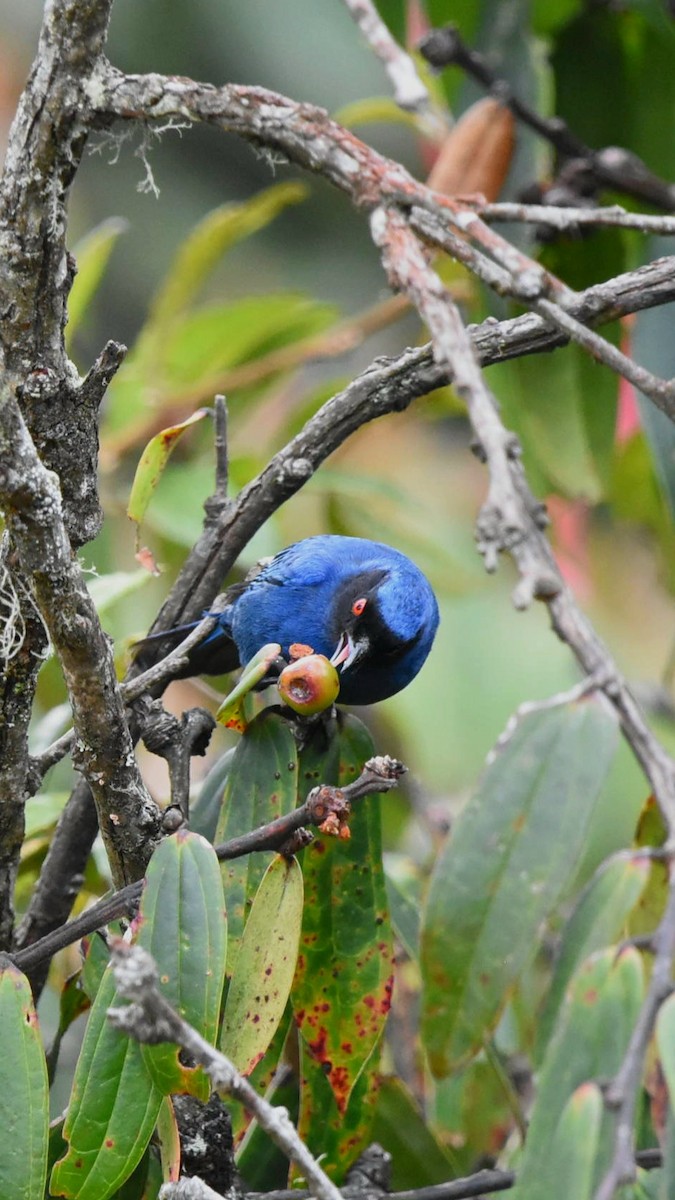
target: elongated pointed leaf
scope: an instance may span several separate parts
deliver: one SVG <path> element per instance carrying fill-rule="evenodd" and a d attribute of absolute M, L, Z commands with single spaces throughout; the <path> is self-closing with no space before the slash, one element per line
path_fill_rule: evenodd
<path fill-rule="evenodd" d="M 556 1031 L 549 1044 L 538 1081 L 536 1101 L 533 1107 L 523 1156 L 519 1168 L 514 1200 L 538 1200 L 549 1191 L 541 1182 L 548 1179 L 551 1144 L 569 1098 L 587 1081 L 609 1079 L 616 1073 L 625 1053 L 644 996 L 644 979 L 642 962 L 637 951 L 630 947 L 617 956 L 615 948 L 594 955 L 581 967 L 572 980 Z M 607 1167 L 612 1151 L 614 1116 L 604 1114 L 593 1164 L 593 1183 L 595 1187 Z"/>
<path fill-rule="evenodd" d="M 166 428 L 152 438 L 145 448 L 137 466 L 127 508 L 127 516 L 139 526 L 146 510 L 161 478 L 170 456 L 178 441 L 189 427 L 200 421 L 208 414 L 201 408 L 181 423 Z"/>
<path fill-rule="evenodd" d="M 320 836 L 304 852 L 305 907 L 298 965 L 292 995 L 295 1017 L 307 1050 L 323 1070 L 334 1095 L 338 1111 L 344 1113 L 353 1087 L 380 1037 L 390 1005 L 393 955 L 381 853 L 379 797 L 370 797 L 356 804 L 350 821 L 351 837 L 348 841 Z M 353 781 L 373 751 L 369 733 L 354 717 L 345 717 L 339 735 L 339 783 Z M 325 779 L 330 759 L 314 754 L 312 763 L 303 755 L 300 772 Z"/>
<path fill-rule="evenodd" d="M 163 1178 L 165 1182 L 176 1182 L 180 1176 L 181 1154 L 181 1143 L 174 1109 L 171 1099 L 167 1096 L 163 1100 L 158 1117 L 156 1134 L 159 1146 Z"/>
<path fill-rule="evenodd" d="M 215 840 L 217 844 L 246 833 L 290 811 L 295 807 L 298 772 L 296 744 L 288 724 L 276 715 L 261 713 L 247 728 L 235 750 L 227 780 Z M 271 855 L 254 854 L 220 864 L 228 918 L 228 976 L 235 970 L 238 947 L 247 915 Z"/>
<path fill-rule="evenodd" d="M 225 971 L 227 928 L 219 866 L 213 847 L 197 834 L 180 830 L 160 844 L 150 862 L 135 928 L 138 943 L 151 953 L 158 965 L 161 990 L 174 1009 L 208 1041 L 215 1044 Z M 142 1046 L 144 1060 L 157 1087 L 165 1094 L 186 1091 L 207 1100 L 211 1084 L 201 1069 L 184 1067 L 179 1061 L 177 1046 Z"/>
<path fill-rule="evenodd" d="M 307 188 L 296 182 L 286 182 L 271 186 L 243 203 L 229 203 L 216 208 L 195 226 L 180 248 L 152 303 L 147 329 L 153 332 L 161 332 L 190 305 L 200 287 L 219 260 L 233 245 L 263 228 L 286 207 L 304 200 L 308 193 Z"/>
<path fill-rule="evenodd" d="M 242 1073 L 248 1075 L 264 1056 L 284 1014 L 295 971 L 302 919 L 303 901 L 302 873 L 296 859 L 287 860 L 278 855 L 269 866 L 261 882 L 246 923 L 227 997 L 221 1036 L 221 1048 Z"/>
<path fill-rule="evenodd" d="M 595 1082 L 583 1083 L 572 1095 L 564 1108 L 554 1134 L 550 1148 L 549 1158 L 541 1184 L 548 1200 L 591 1200 L 596 1172 L 596 1157 L 598 1152 L 603 1112 L 603 1099 L 600 1089 Z"/>
<path fill-rule="evenodd" d="M 67 1154 L 55 1164 L 51 1178 L 51 1193 L 56 1196 L 65 1196 L 73 1200 L 107 1200 L 133 1172 L 140 1161 L 152 1135 L 163 1097 L 150 1078 L 139 1044 L 116 1030 L 107 1019 L 107 1010 L 116 1003 L 115 983 L 109 966 L 105 972 L 90 1013 L 76 1070 L 63 1135 L 68 1144 Z"/>
<path fill-rule="evenodd" d="M 244 702 L 254 687 L 264 679 L 274 661 L 281 653 L 281 646 L 277 643 L 270 643 L 263 646 L 244 667 L 242 673 L 235 686 L 223 700 L 216 713 L 216 720 L 228 728 L 234 729 L 241 733 L 245 731 L 247 723 L 244 714 Z"/>
<path fill-rule="evenodd" d="M 553 1028 L 570 979 L 582 962 L 593 952 L 613 943 L 630 913 L 640 899 L 650 876 L 650 861 L 645 857 L 621 855 L 603 865 L 581 896 L 565 930 L 555 972 L 537 1028 L 537 1060 L 541 1058 Z"/>
<path fill-rule="evenodd" d="M 671 995 L 661 1006 L 656 1023 L 656 1035 L 658 1049 L 671 1101 L 671 1106 L 675 1108 L 675 995 Z"/>
<path fill-rule="evenodd" d="M 232 747 L 213 765 L 203 782 L 197 800 L 190 807 L 190 826 L 193 831 L 200 834 L 210 842 L 214 843 L 226 783 L 236 748 Z"/>
<path fill-rule="evenodd" d="M 2 1061 L 0 1072 L 0 1196 L 13 1200 L 43 1200 L 47 1168 L 49 1102 L 46 1061 L 28 979 L 4 956 L 0 961 L 0 1025 L 3 1041 Z"/>
<path fill-rule="evenodd" d="M 440 1078 L 471 1058 L 489 1037 L 520 974 L 535 952 L 540 927 L 576 870 L 592 812 L 615 753 L 618 738 L 615 718 L 604 708 L 594 702 L 539 712 L 523 721 L 511 741 L 486 772 L 482 784 L 461 815 L 434 869 L 422 935 L 423 1004 L 422 1031 L 432 1071 Z"/>

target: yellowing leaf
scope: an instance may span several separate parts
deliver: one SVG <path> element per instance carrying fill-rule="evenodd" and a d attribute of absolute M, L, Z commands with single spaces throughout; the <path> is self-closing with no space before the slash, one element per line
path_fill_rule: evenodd
<path fill-rule="evenodd" d="M 302 919 L 303 897 L 302 873 L 295 858 L 288 861 L 278 855 L 267 869 L 254 900 L 244 931 L 227 997 L 221 1039 L 221 1048 L 243 1074 L 249 1074 L 263 1057 L 281 1021 L 287 1002 L 295 970 Z"/>
<path fill-rule="evenodd" d="M 170 456 L 178 441 L 186 430 L 203 419 L 207 414 L 207 409 L 200 409 L 184 421 L 164 429 L 149 441 L 142 455 L 136 470 L 127 508 L 127 514 L 136 524 L 140 525 L 153 493 L 157 486 Z"/>

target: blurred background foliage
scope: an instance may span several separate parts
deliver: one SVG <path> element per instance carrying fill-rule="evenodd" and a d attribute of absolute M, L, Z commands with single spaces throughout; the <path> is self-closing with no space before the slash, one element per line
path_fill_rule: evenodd
<path fill-rule="evenodd" d="M 140 537 L 162 569 L 155 577 L 135 561 L 136 536 L 125 512 L 136 465 L 148 438 L 228 393 L 232 491 L 251 479 L 321 403 L 375 358 L 427 338 L 413 314 L 391 299 L 363 216 L 325 184 L 211 129 L 106 135 L 92 145 L 72 191 L 71 245 L 79 264 L 68 333 L 72 355 L 83 373 L 108 337 L 126 341 L 131 351 L 108 395 L 101 428 L 101 489 L 107 519 L 100 537 L 82 553 L 108 630 L 117 642 L 122 673 L 131 640 L 144 634 L 201 526 L 203 501 L 213 489 L 212 427 L 206 419 L 183 434 L 144 515 Z M 386 802 L 385 845 L 402 880 L 400 904 L 418 894 L 418 879 L 479 776 L 487 754 L 516 705 L 567 688 L 578 678 L 569 653 L 551 636 L 543 609 L 516 614 L 509 599 L 516 578 L 509 562 L 487 579 L 473 542 L 473 524 L 486 487 L 485 471 L 468 452 L 470 436 L 457 399 L 446 388 L 402 414 L 363 429 L 253 538 L 237 569 L 317 531 L 378 537 L 405 550 L 427 571 L 439 596 L 443 619 L 433 655 L 411 688 L 365 715 L 379 750 L 399 755 L 412 769 L 406 790 Z M 575 348 L 489 368 L 488 379 L 523 444 L 533 489 L 549 503 L 553 540 L 568 580 L 646 703 L 667 745 L 675 749 L 672 723 L 675 435 L 666 419 Z M 639 153 L 657 174 L 675 178 L 675 24 L 663 0 L 627 0 L 622 4 L 561 0 L 429 0 L 424 4 L 381 0 L 380 9 L 399 38 L 451 19 L 538 112 L 560 114 L 591 146 L 622 145 Z M 395 112 L 382 71 L 338 0 L 191 0 L 116 0 L 108 56 L 125 71 L 157 71 L 261 85 L 316 104 L 352 123 L 359 135 L 424 179 L 440 148 L 420 121 Z M 433 1119 L 460 1152 L 464 1166 L 496 1151 L 513 1123 L 508 1084 L 484 1057 L 434 1092 Z M 587 286 L 671 250 L 671 244 L 611 229 L 544 246 L 543 261 L 575 288 Z M 627 750 L 620 748 L 588 831 L 580 881 L 610 852 L 629 843 L 647 789 Z M 42 0 L 0 0 L 2 112 L 10 115 L 34 53 Z M 672 305 L 628 321 L 611 333 L 659 375 L 675 375 Z M 27 894 L 70 779 L 65 765 L 51 773 L 46 794 L 31 801 L 21 894 Z M 502 198 L 512 198 L 553 171 L 550 147 L 519 126 Z M 34 747 L 39 751 L 68 724 L 64 685 L 52 661 L 42 671 Z M 453 68 L 429 83 L 448 126 L 481 95 Z M 487 295 L 458 268 L 442 267 L 471 321 L 518 310 Z M 216 707 L 221 693 L 197 681 L 173 685 L 167 702 L 178 710 L 196 702 Z M 477 1087 L 496 1092 L 489 1127 L 464 1121 Z M 378 1110 L 378 1121 L 399 1127 L 402 1101 L 393 1082 Z M 448 1163 L 420 1132 L 416 1154 L 440 1178 Z M 149 785 L 160 802 L 169 794 L 161 763 L 144 758 Z M 516 1044 L 517 1014 L 503 1018 L 502 1045 Z M 220 730 L 201 773 L 227 747 L 229 735 Z M 531 253 L 538 251 L 531 228 L 509 231 Z M 91 888 L 105 886 L 105 868 L 99 856 L 100 879 L 92 867 Z M 418 1066 L 400 1071 L 412 1087 Z M 402 1149 L 399 1185 L 407 1186 Z"/>

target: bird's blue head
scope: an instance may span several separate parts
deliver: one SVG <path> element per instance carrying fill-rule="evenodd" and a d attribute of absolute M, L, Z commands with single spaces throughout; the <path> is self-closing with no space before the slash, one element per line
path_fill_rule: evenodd
<path fill-rule="evenodd" d="M 336 641 L 331 660 L 341 673 L 339 701 L 349 704 L 371 704 L 397 693 L 415 677 L 429 654 L 439 622 L 439 613 L 435 596 L 425 576 L 406 556 L 383 544 L 365 543 L 372 548 L 372 560 L 343 580 L 335 593 L 331 614 L 331 634 Z"/>

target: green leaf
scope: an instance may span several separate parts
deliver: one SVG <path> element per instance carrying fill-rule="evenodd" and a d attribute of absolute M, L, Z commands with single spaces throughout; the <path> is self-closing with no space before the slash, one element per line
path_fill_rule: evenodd
<path fill-rule="evenodd" d="M 533 0 L 532 9 L 532 19 L 533 29 L 542 36 L 552 35 L 556 33 L 558 29 L 566 24 L 576 16 L 582 7 L 582 0 Z"/>
<path fill-rule="evenodd" d="M 342 107 L 333 114 L 334 121 L 348 128 L 354 128 L 364 124 L 380 123 L 404 125 L 416 132 L 420 133 L 420 121 L 415 115 L 402 109 L 390 96 L 376 96 L 351 102 Z"/>
<path fill-rule="evenodd" d="M 537 1027 L 536 1059 L 540 1060 L 555 1024 L 565 991 L 572 976 L 583 961 L 593 952 L 611 944 L 619 933 L 628 916 L 641 897 L 649 879 L 651 862 L 645 857 L 623 854 L 604 864 L 581 895 L 565 930 L 555 971 Z"/>
<path fill-rule="evenodd" d="M 204 398 L 209 399 L 223 387 L 223 374 L 268 352 L 325 329 L 335 321 L 336 311 L 333 305 L 322 304 L 296 293 L 272 293 L 203 308 L 183 316 L 170 337 L 163 335 L 155 353 L 154 343 L 140 339 L 112 382 L 106 402 L 102 433 L 103 440 L 123 431 L 124 445 L 130 444 L 135 428 L 145 431 L 149 412 L 156 411 L 163 404 L 193 406 Z"/>
<path fill-rule="evenodd" d="M 55 1164 L 51 1178 L 51 1194 L 77 1200 L 108 1200 L 132 1173 L 140 1161 L 152 1135 L 162 1100 L 161 1092 L 156 1088 L 147 1070 L 139 1045 L 114 1028 L 107 1018 L 107 1010 L 117 1002 L 112 968 L 107 967 L 92 1007 L 76 1069 L 63 1135 L 68 1144 L 67 1154 Z"/>
<path fill-rule="evenodd" d="M 103 615 L 118 601 L 127 597 L 146 585 L 151 577 L 145 569 L 134 571 L 119 571 L 96 577 L 88 582 L 88 590 L 96 606 L 99 615 Z"/>
<path fill-rule="evenodd" d="M 216 712 L 216 720 L 225 726 L 243 733 L 246 728 L 246 720 L 244 714 L 244 702 L 249 694 L 267 675 L 272 664 L 281 653 L 281 646 L 277 643 L 269 643 L 261 648 L 245 665 L 236 685 L 224 699 Z"/>
<path fill-rule="evenodd" d="M 199 289 L 222 256 L 237 243 L 264 228 L 286 207 L 303 201 L 308 194 L 308 189 L 298 182 L 286 182 L 271 186 L 243 203 L 229 203 L 216 208 L 194 227 L 180 248 L 152 303 L 146 329 L 154 335 L 160 334 L 190 307 Z"/>
<path fill-rule="evenodd" d="M 25 830 L 26 839 L 33 837 L 44 832 L 54 826 L 69 797 L 68 792 L 45 792 L 29 798 L 26 805 L 25 814 L 26 819 Z"/>
<path fill-rule="evenodd" d="M 276 714 L 262 712 L 247 728 L 235 750 L 225 788 L 215 841 L 219 844 L 244 834 L 294 809 L 296 804 L 298 764 L 295 740 L 288 724 Z M 246 918 L 271 855 L 253 854 L 220 864 L 228 918 L 228 976 L 236 969 L 236 957 Z"/>
<path fill-rule="evenodd" d="M 50 1084 L 53 1079 L 62 1039 L 71 1024 L 90 1007 L 90 999 L 83 986 L 82 979 L 82 970 L 80 969 L 68 978 L 62 987 L 59 999 L 59 1021 L 48 1053 L 48 1067 Z"/>
<path fill-rule="evenodd" d="M 303 899 L 302 873 L 296 860 L 277 856 L 271 863 L 262 879 L 245 926 L 227 996 L 220 1043 L 222 1050 L 243 1074 L 248 1075 L 263 1058 L 283 1017 L 294 976 L 302 921 Z"/>
<path fill-rule="evenodd" d="M 100 284 L 112 250 L 118 237 L 128 228 L 128 221 L 118 218 L 110 218 L 99 225 L 77 244 L 74 252 L 77 265 L 77 271 L 68 300 L 68 323 L 66 329 L 66 348 L 70 350 L 73 336 L 77 331 L 88 308 Z"/>
<path fill-rule="evenodd" d="M 656 1040 L 670 1099 L 671 1108 L 675 1110 L 675 995 L 671 995 L 664 1001 L 659 1010 L 656 1023 Z"/>
<path fill-rule="evenodd" d="M 175 1182 L 180 1178 L 181 1148 L 180 1137 L 173 1105 L 169 1097 L 165 1097 L 161 1106 L 157 1123 L 156 1136 L 158 1141 L 164 1181 L 169 1182 Z"/>
<path fill-rule="evenodd" d="M 0 961 L 0 1026 L 3 1038 L 2 1064 L 0 1070 L 0 1195 L 10 1200 L 43 1200 L 47 1169 L 49 1107 L 47 1069 L 30 987 L 27 978 L 3 955 Z"/>
<path fill-rule="evenodd" d="M 596 363 L 579 346 L 571 345 L 555 351 L 553 370 L 550 357 L 533 355 L 502 364 L 492 377 L 497 395 L 504 406 L 506 423 L 516 431 L 521 440 L 528 473 L 532 468 L 541 481 L 541 490 L 554 490 L 568 496 L 597 501 L 605 495 L 609 484 L 614 442 L 617 394 L 616 378 L 610 370 Z"/>
<path fill-rule="evenodd" d="M 161 991 L 172 1007 L 210 1043 L 215 1045 L 225 972 L 227 928 L 219 865 L 212 846 L 196 833 L 180 830 L 161 842 L 150 862 L 135 928 L 138 943 L 151 953 L 158 966 Z M 156 1086 L 164 1095 L 184 1091 L 206 1100 L 210 1094 L 210 1082 L 201 1068 L 187 1068 L 179 1062 L 177 1046 L 164 1044 L 157 1046 L 144 1045 L 141 1053 Z"/>
<path fill-rule="evenodd" d="M 381 1035 L 390 1005 L 393 963 L 392 944 L 382 863 L 379 798 L 373 796 L 355 804 L 350 821 L 350 840 L 319 836 L 303 853 L 305 904 L 300 951 L 292 998 L 296 1021 L 308 1052 L 321 1067 L 334 1094 L 338 1112 L 345 1112 L 351 1091 Z M 339 756 L 338 783 L 345 784 L 357 777 L 365 761 L 374 754 L 371 737 L 363 725 L 350 715 L 342 718 L 338 736 Z M 315 749 L 301 756 L 301 774 L 310 774 L 310 786 L 319 779 L 330 782 L 330 757 Z"/>
<path fill-rule="evenodd" d="M 241 1104 L 232 1099 L 230 1106 L 237 1167 L 248 1188 L 256 1191 L 265 1192 L 275 1188 L 286 1188 L 288 1180 L 288 1160 Z M 298 1106 L 298 1082 L 297 1073 L 298 1039 L 289 1004 L 285 1018 L 279 1027 L 265 1055 L 250 1075 L 249 1082 L 256 1092 L 275 1105 L 285 1107 L 293 1123 L 297 1126 Z"/>
<path fill-rule="evenodd" d="M 596 1156 L 598 1152 L 603 1112 L 603 1098 L 599 1086 L 593 1082 L 585 1082 L 570 1097 L 563 1110 L 553 1136 L 548 1160 L 540 1184 L 548 1200 L 591 1200 L 596 1169 Z"/>
<path fill-rule="evenodd" d="M 553 1181 L 549 1176 L 552 1140 L 559 1129 L 568 1100 L 585 1082 L 612 1078 L 622 1061 L 643 1000 L 644 982 L 642 962 L 637 951 L 631 947 L 617 955 L 615 948 L 598 953 L 585 962 L 572 980 L 556 1031 L 549 1044 L 538 1082 L 537 1095 L 532 1111 L 524 1152 L 519 1168 L 514 1200 L 538 1200 L 546 1193 Z M 614 1116 L 604 1113 L 593 1164 L 593 1182 L 596 1186 L 608 1164 L 612 1152 Z M 573 1111 L 566 1116 L 563 1134 L 575 1120 Z M 568 1190 L 566 1196 L 577 1195 Z"/>
<path fill-rule="evenodd" d="M 206 409 L 199 409 L 183 422 L 162 430 L 150 440 L 143 452 L 136 469 L 127 507 L 127 516 L 139 526 L 172 452 L 185 431 L 208 415 Z"/>
<path fill-rule="evenodd" d="M 203 782 L 197 799 L 190 807 L 190 826 L 193 832 L 200 834 L 209 842 L 214 843 L 226 783 L 228 778 L 236 748 L 231 746 L 211 768 Z"/>
<path fill-rule="evenodd" d="M 521 722 L 511 740 L 486 771 L 481 786 L 461 814 L 434 868 L 423 925 L 422 944 L 423 995 L 422 1034 L 433 1074 L 441 1078 L 476 1054 L 494 1029 L 519 976 L 535 952 L 540 928 L 577 868 L 590 818 L 615 753 L 618 739 L 616 720 L 603 706 L 592 702 L 535 713 Z"/>

